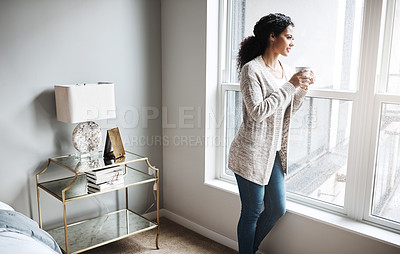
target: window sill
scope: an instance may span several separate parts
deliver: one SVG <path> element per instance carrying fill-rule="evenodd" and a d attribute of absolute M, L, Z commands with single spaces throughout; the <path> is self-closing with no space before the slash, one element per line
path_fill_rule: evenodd
<path fill-rule="evenodd" d="M 375 240 L 397 247 L 400 247 L 400 238 L 398 233 L 387 230 L 362 222 L 356 221 L 349 218 L 328 212 L 314 208 L 288 200 L 287 203 L 287 212 L 294 214 L 316 221 L 329 225 Z M 205 182 L 205 185 L 230 193 L 235 195 L 239 195 L 237 185 L 233 183 L 217 179 L 210 179 Z"/>

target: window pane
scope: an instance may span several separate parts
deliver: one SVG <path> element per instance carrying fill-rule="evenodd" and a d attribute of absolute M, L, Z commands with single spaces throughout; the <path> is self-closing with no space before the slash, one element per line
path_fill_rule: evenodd
<path fill-rule="evenodd" d="M 379 217 L 398 222 L 400 222 L 400 155 L 400 105 L 390 104 L 383 104 L 381 110 L 381 118 L 379 134 L 375 173 L 373 197 L 372 214 Z"/>
<path fill-rule="evenodd" d="M 383 80 L 379 88 L 379 92 L 385 93 L 400 94 L 400 85 L 399 87 L 400 79 L 400 49 L 398 46 L 400 42 L 400 2 L 396 1 L 394 16 L 394 21 L 392 31 L 386 31 L 390 32 L 390 36 L 386 36 L 385 40 L 390 40 L 389 37 L 392 36 L 391 41 L 389 62 L 388 71 L 388 75 L 387 80 Z"/>
<path fill-rule="evenodd" d="M 242 122 L 242 96 L 240 91 L 226 91 L 226 110 L 225 114 L 226 118 L 226 132 L 225 149 L 226 147 L 225 154 L 225 173 L 232 176 L 234 175 L 232 171 L 228 168 L 228 160 L 230 144 L 231 144 Z"/>
<path fill-rule="evenodd" d="M 343 206 L 346 180 L 350 126 L 350 122 L 352 103 L 348 101 L 327 99 L 306 98 L 302 107 L 292 119 L 290 134 L 288 157 L 289 168 L 287 178 L 287 190 L 293 193 L 327 202 L 339 206 Z"/>
<path fill-rule="evenodd" d="M 242 41 L 245 36 L 244 35 L 245 27 L 244 29 L 245 19 L 245 12 L 246 0 L 233 0 L 232 7 L 232 15 L 231 38 L 231 49 L 229 53 L 230 63 L 230 75 L 229 79 L 224 82 L 231 82 L 235 83 L 239 82 L 238 77 L 236 66 L 237 61 L 237 57 L 241 41 Z"/>
<path fill-rule="evenodd" d="M 231 72 L 230 79 L 224 82 L 237 82 L 237 75 L 235 67 L 238 47 L 242 39 L 253 34 L 253 28 L 255 24 L 261 17 L 270 13 L 279 12 L 289 15 L 295 24 L 295 46 L 290 56 L 281 60 L 293 67 L 297 66 L 311 66 L 317 75 L 317 82 L 314 87 L 320 89 L 333 89 L 356 90 L 356 82 L 358 70 L 358 60 L 360 45 L 363 0 L 334 0 L 330 1 L 322 0 L 306 0 L 286 1 L 264 0 L 232 0 L 232 13 L 231 38 L 230 67 Z"/>

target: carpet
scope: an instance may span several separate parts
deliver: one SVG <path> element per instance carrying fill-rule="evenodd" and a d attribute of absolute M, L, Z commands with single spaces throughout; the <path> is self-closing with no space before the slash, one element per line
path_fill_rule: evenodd
<path fill-rule="evenodd" d="M 160 218 L 159 250 L 155 248 L 156 229 L 151 230 L 137 234 L 131 236 L 112 243 L 107 244 L 82 253 L 86 254 L 132 254 L 137 253 L 150 254 L 197 254 L 201 253 L 220 254 L 237 254 L 236 251 L 209 239 L 165 218 Z"/>

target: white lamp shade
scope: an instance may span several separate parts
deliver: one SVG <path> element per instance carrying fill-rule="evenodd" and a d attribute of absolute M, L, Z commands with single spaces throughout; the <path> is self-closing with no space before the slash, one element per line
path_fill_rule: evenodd
<path fill-rule="evenodd" d="M 114 84 L 109 83 L 105 84 L 95 84 L 73 85 L 54 85 L 57 116 L 57 120 L 68 123 L 75 123 L 105 119 L 116 118 L 115 105 Z"/>

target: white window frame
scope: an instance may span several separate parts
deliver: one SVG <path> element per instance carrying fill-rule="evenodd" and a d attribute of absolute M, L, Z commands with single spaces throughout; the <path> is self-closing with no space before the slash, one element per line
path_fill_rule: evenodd
<path fill-rule="evenodd" d="M 395 0 L 364 0 L 361 45 L 357 83 L 356 91 L 333 90 L 310 88 L 307 97 L 352 101 L 352 110 L 346 181 L 346 187 L 344 207 L 340 207 L 320 201 L 301 196 L 293 193 L 287 193 L 288 200 L 333 213 L 341 215 L 395 232 L 400 234 L 400 224 L 381 219 L 370 214 L 372 202 L 373 183 L 380 117 L 380 111 L 382 103 L 390 103 L 399 104 L 400 95 L 393 95 L 377 93 L 377 82 L 385 82 L 388 72 L 390 54 L 386 50 L 382 53 L 385 57 L 380 57 L 379 46 L 382 31 L 384 30 L 384 42 L 389 43 L 392 23 L 393 13 L 387 13 L 390 15 L 385 24 L 381 26 L 381 15 L 388 10 L 393 10 Z M 240 91 L 239 84 L 235 83 L 224 83 L 223 80 L 228 80 L 230 67 L 229 55 L 230 49 L 230 28 L 227 24 L 231 24 L 230 7 L 231 0 L 220 0 L 219 69 L 218 83 L 219 87 L 219 94 L 218 109 L 221 115 L 225 115 L 226 95 L 227 91 Z M 223 141 L 218 152 L 218 163 L 216 175 L 219 179 L 232 183 L 237 183 L 233 177 L 225 173 L 225 145 Z M 224 126 L 218 129 L 221 140 L 225 140 L 225 127 L 226 119 L 223 119 Z M 380 81 L 376 76 L 378 64 L 377 59 L 383 59 L 380 63 Z M 388 43 L 383 49 L 390 48 Z"/>
<path fill-rule="evenodd" d="M 219 42 L 219 69 L 220 69 L 218 77 L 219 91 L 220 98 L 218 101 L 218 110 L 221 116 L 225 114 L 226 110 L 226 95 L 227 91 L 240 91 L 239 84 L 235 83 L 226 83 L 222 81 L 227 80 L 230 75 L 229 54 L 226 53 L 231 51 L 230 39 L 231 35 L 231 28 L 230 26 L 232 17 L 231 16 L 231 11 L 229 11 L 231 8 L 231 0 L 220 0 L 220 14 L 219 25 L 220 29 Z M 221 142 L 221 146 L 219 146 L 218 153 L 219 162 L 217 168 L 219 168 L 216 173 L 217 178 L 228 182 L 237 184 L 235 178 L 231 176 L 226 174 L 225 169 L 225 151 L 226 147 L 224 142 Z M 223 120 L 223 125 L 218 130 L 218 134 L 221 138 L 221 140 L 225 141 L 226 119 L 225 117 Z"/>
<path fill-rule="evenodd" d="M 390 52 L 392 40 L 392 33 L 394 21 L 396 0 L 387 0 L 382 8 L 386 14 L 385 24 L 382 25 L 380 29 L 382 31 L 380 44 L 382 48 L 382 52 L 377 52 L 383 54 L 378 59 L 380 63 L 378 61 L 379 74 L 374 87 L 370 89 L 369 93 L 374 93 L 372 114 L 370 114 L 371 120 L 372 131 L 370 136 L 368 156 L 368 169 L 367 180 L 365 195 L 364 209 L 363 218 L 365 221 L 384 226 L 384 227 L 393 228 L 393 224 L 398 224 L 394 227 L 398 232 L 400 229 L 400 223 L 391 223 L 387 220 L 371 215 L 371 211 L 373 196 L 373 191 L 374 171 L 376 164 L 380 124 L 381 122 L 381 108 L 384 103 L 395 104 L 400 105 L 400 95 L 395 95 L 387 93 L 381 93 L 378 88 L 380 84 L 387 84 L 389 74 L 390 56 Z"/>

